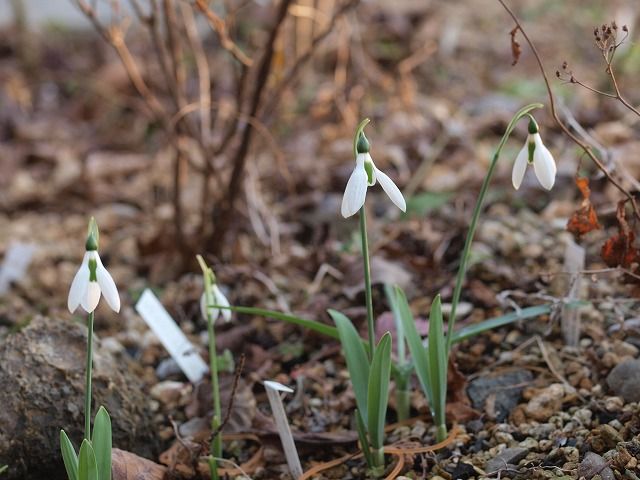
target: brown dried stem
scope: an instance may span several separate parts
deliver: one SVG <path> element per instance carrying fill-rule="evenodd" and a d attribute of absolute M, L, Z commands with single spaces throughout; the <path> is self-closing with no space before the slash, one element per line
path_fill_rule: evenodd
<path fill-rule="evenodd" d="M 241 183 L 253 130 L 251 122 L 244 122 L 239 146 L 232 161 L 233 168 L 227 189 L 219 212 L 214 210 L 212 219 L 216 227 L 212 238 L 213 250 L 218 252 L 222 243 L 224 235 L 227 230 L 232 217 L 236 199 L 241 189 Z M 281 27 L 287 15 L 288 8 L 293 0 L 281 0 L 274 23 L 272 27 L 261 59 L 257 69 L 254 88 L 247 117 L 255 117 L 259 107 L 262 94 L 266 86 L 271 68 L 275 42 Z"/>

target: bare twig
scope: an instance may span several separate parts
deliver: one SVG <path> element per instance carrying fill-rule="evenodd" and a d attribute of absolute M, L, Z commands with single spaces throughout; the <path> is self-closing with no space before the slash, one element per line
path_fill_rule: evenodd
<path fill-rule="evenodd" d="M 209 23 L 218 36 L 219 39 L 222 46 L 228 51 L 240 62 L 246 66 L 251 66 L 253 62 L 231 39 L 228 33 L 226 22 L 212 11 L 204 0 L 195 0 L 195 5 L 206 17 Z"/>
<path fill-rule="evenodd" d="M 233 213 L 235 202 L 241 187 L 241 180 L 245 165 L 253 130 L 251 122 L 244 122 L 240 143 L 232 162 L 233 168 L 227 189 L 223 198 L 220 212 L 214 212 L 214 223 L 216 227 L 212 241 L 214 251 L 218 250 L 222 242 L 225 231 L 226 232 Z M 281 0 L 274 23 L 265 46 L 264 52 L 257 69 L 255 84 L 247 117 L 255 117 L 259 107 L 262 94 L 266 86 L 271 68 L 275 42 L 292 0 Z"/>
<path fill-rule="evenodd" d="M 284 75 L 282 79 L 273 89 L 272 94 L 268 102 L 263 110 L 263 117 L 270 115 L 273 111 L 284 91 L 296 77 L 300 69 L 310 60 L 320 44 L 324 41 L 335 28 L 336 22 L 347 12 L 359 4 L 360 0 L 348 0 L 336 9 L 328 23 L 327 27 L 315 36 L 307 50 L 299 56 L 295 62 Z"/>
<path fill-rule="evenodd" d="M 238 384 L 244 367 L 245 359 L 245 355 L 241 353 L 240 359 L 234 373 L 234 375 L 231 392 L 224 417 L 220 425 L 216 429 L 212 431 L 207 442 L 205 443 L 210 444 L 211 440 L 219 434 L 224 428 L 228 422 L 230 418 L 233 407 L 234 402 Z"/>

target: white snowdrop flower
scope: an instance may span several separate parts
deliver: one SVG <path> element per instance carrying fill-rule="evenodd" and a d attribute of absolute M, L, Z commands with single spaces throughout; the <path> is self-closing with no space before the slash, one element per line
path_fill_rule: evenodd
<path fill-rule="evenodd" d="M 226 307 L 231 305 L 216 283 L 211 285 L 211 295 L 213 299 L 213 304 Z M 211 316 L 211 321 L 215 323 L 221 312 L 224 319 L 227 323 L 231 320 L 232 312 L 228 309 L 219 309 L 211 306 L 209 309 L 209 313 Z M 207 313 L 207 308 L 206 293 L 203 293 L 200 300 L 200 306 L 202 317 L 206 320 L 208 320 Z"/>
<path fill-rule="evenodd" d="M 406 209 L 406 203 L 402 194 L 391 178 L 376 167 L 369 153 L 369 143 L 364 134 L 361 132 L 357 145 L 356 165 L 347 183 L 344 194 L 341 209 L 341 213 L 343 217 L 347 218 L 358 212 L 363 206 L 365 202 L 367 190 L 369 186 L 374 186 L 377 180 L 385 192 L 396 206 L 404 212 Z"/>
<path fill-rule="evenodd" d="M 545 147 L 541 139 L 537 123 L 531 117 L 528 128 L 529 132 L 526 143 L 519 153 L 514 164 L 512 174 L 512 184 L 517 191 L 521 184 L 528 166 L 532 164 L 537 178 L 540 183 L 545 189 L 549 190 L 553 187 L 557 170 L 555 162 L 553 157 L 549 150 Z"/>
<path fill-rule="evenodd" d="M 73 314 L 79 305 L 88 313 L 93 312 L 97 306 L 102 294 L 112 310 L 119 313 L 120 307 L 120 298 L 117 288 L 113 279 L 102 263 L 99 255 L 97 251 L 97 241 L 94 233 L 90 233 L 87 240 L 86 249 L 82 263 L 75 276 L 70 287 L 68 298 L 68 309 Z"/>

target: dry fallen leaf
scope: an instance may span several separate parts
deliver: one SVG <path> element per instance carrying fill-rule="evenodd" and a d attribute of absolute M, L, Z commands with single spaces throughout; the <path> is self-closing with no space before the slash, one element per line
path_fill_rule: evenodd
<path fill-rule="evenodd" d="M 640 262 L 640 249 L 634 246 L 635 240 L 635 234 L 631 229 L 626 220 L 625 205 L 626 201 L 621 201 L 618 205 L 616 215 L 619 225 L 619 230 L 618 234 L 613 236 L 606 241 L 601 250 L 601 257 L 609 267 L 616 267 L 620 266 L 624 268 L 630 269 L 635 267 L 637 269 Z"/>
<path fill-rule="evenodd" d="M 581 205 L 572 215 L 567 224 L 567 230 L 574 235 L 577 240 L 582 236 L 591 231 L 596 230 L 601 228 L 597 216 L 596 212 L 590 200 L 590 191 L 588 178 L 584 177 L 577 177 L 575 182 L 583 197 Z"/>
<path fill-rule="evenodd" d="M 164 480 L 166 475 L 166 468 L 151 461 L 136 455 L 132 453 L 114 448 L 112 451 L 112 476 L 113 480 Z"/>

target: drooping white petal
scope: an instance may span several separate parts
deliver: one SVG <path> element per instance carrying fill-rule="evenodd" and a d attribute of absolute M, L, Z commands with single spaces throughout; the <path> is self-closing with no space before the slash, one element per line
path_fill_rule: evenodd
<path fill-rule="evenodd" d="M 218 287 L 215 283 L 212 288 L 216 305 L 223 307 L 229 307 L 230 303 L 226 297 Z M 222 309 L 221 312 L 223 317 L 226 322 L 230 322 L 232 314 L 231 310 L 226 309 Z"/>
<path fill-rule="evenodd" d="M 94 256 L 97 265 L 96 270 L 96 278 L 101 291 L 112 310 L 118 313 L 120 309 L 120 300 L 118 290 L 112 277 L 103 265 L 97 252 L 94 252 Z"/>
<path fill-rule="evenodd" d="M 517 156 L 513 166 L 512 175 L 512 182 L 514 189 L 518 190 L 520 187 L 524 177 L 528 164 L 528 139 L 523 148 L 522 148 Z"/>
<path fill-rule="evenodd" d="M 207 308 L 206 295 L 207 294 L 203 293 L 200 299 L 200 304 L 201 314 L 203 318 L 208 321 L 207 312 Z M 209 307 L 209 312 L 211 316 L 211 320 L 214 324 L 218 318 L 220 313 L 219 309 L 213 307 Z M 215 296 L 214 301 L 215 303 Z"/>
<path fill-rule="evenodd" d="M 541 185 L 547 190 L 551 190 L 555 182 L 555 178 L 557 169 L 555 162 L 551 153 L 544 145 L 539 134 L 534 134 L 535 148 L 533 158 L 534 171 Z"/>
<path fill-rule="evenodd" d="M 377 179 L 385 192 L 396 206 L 406 213 L 406 203 L 404 198 L 400 190 L 395 184 L 392 179 L 383 172 L 374 166 L 374 175 Z"/>
<path fill-rule="evenodd" d="M 89 252 L 86 252 L 81 265 L 74 277 L 74 278 L 70 287 L 68 298 L 68 310 L 73 314 L 80 304 L 88 288 L 89 278 L 90 274 L 88 264 Z"/>
<path fill-rule="evenodd" d="M 344 194 L 341 209 L 341 213 L 344 218 L 348 218 L 358 212 L 365 202 L 368 182 L 367 174 L 363 164 L 358 162 L 347 183 Z"/>
<path fill-rule="evenodd" d="M 100 286 L 97 282 L 89 281 L 85 292 L 81 300 L 81 305 L 86 312 L 90 313 L 94 311 L 98 305 L 101 294 Z"/>

